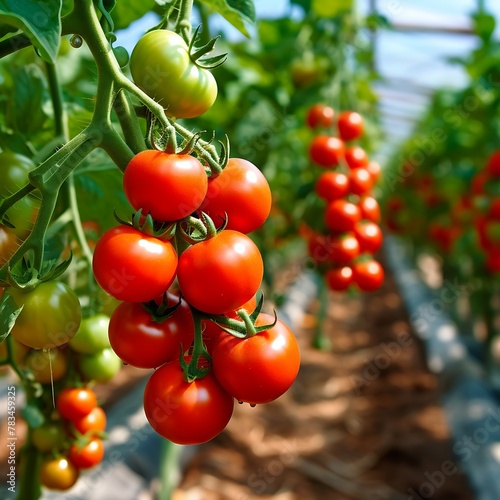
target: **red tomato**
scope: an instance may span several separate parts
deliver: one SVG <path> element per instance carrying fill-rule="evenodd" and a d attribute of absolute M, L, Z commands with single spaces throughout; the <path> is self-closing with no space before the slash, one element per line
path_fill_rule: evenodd
<path fill-rule="evenodd" d="M 346 265 L 350 263 L 359 255 L 360 251 L 359 243 L 353 233 L 346 233 L 341 235 L 316 235 L 309 240 L 309 253 L 314 260 L 319 264 L 323 264 L 328 262 L 338 265 Z"/>
<path fill-rule="evenodd" d="M 186 445 L 200 444 L 209 441 L 222 432 L 231 418 L 233 410 L 233 398 L 218 383 L 212 372 L 201 378 L 189 383 L 184 380 L 183 370 L 177 360 L 159 367 L 148 380 L 144 393 L 144 408 L 146 416 L 150 424 L 157 433 L 175 443 Z"/>
<path fill-rule="evenodd" d="M 366 168 L 372 177 L 373 178 L 373 182 L 375 183 L 380 179 L 381 173 L 381 167 L 379 163 L 374 161 L 370 161 L 366 167 Z"/>
<path fill-rule="evenodd" d="M 79 433 L 84 434 L 89 433 L 93 435 L 104 431 L 106 427 L 106 415 L 104 411 L 101 407 L 97 406 L 89 413 L 83 417 L 75 420 L 73 420 L 74 427 Z"/>
<path fill-rule="evenodd" d="M 358 204 L 363 218 L 371 221 L 376 223 L 380 223 L 381 218 L 380 207 L 376 199 L 370 196 L 365 196 L 360 199 Z"/>
<path fill-rule="evenodd" d="M 381 247 L 383 239 L 382 231 L 378 225 L 370 221 L 361 221 L 356 224 L 354 228 L 354 233 L 359 243 L 361 253 L 366 252 L 372 254 L 376 253 Z"/>
<path fill-rule="evenodd" d="M 491 249 L 487 251 L 485 265 L 487 270 L 492 273 L 500 273 L 500 250 L 496 249 Z"/>
<path fill-rule="evenodd" d="M 326 128 L 330 127 L 333 123 L 334 114 L 334 109 L 330 107 L 323 104 L 314 104 L 309 110 L 306 117 L 306 122 L 308 126 L 312 129 L 319 128 Z"/>
<path fill-rule="evenodd" d="M 309 153 L 311 160 L 317 164 L 324 167 L 334 167 L 338 165 L 344 156 L 344 145 L 343 141 L 336 137 L 323 135 L 319 135 L 314 138 L 310 146 Z"/>
<path fill-rule="evenodd" d="M 126 168 L 123 179 L 123 184 L 126 197 L 135 210 L 141 209 L 144 216 L 149 212 L 154 219 L 160 221 L 172 221 L 181 219 L 189 215 L 199 208 L 207 192 L 208 180 L 205 170 L 200 161 L 190 155 L 182 154 L 170 154 L 155 150 L 146 150 L 137 154 L 129 163 Z"/>
<path fill-rule="evenodd" d="M 379 288 L 383 284 L 384 278 L 384 272 L 382 267 L 376 260 L 371 260 L 367 261 L 361 261 L 354 264 L 352 268 L 353 272 L 353 280 L 362 291 L 373 291 Z"/>
<path fill-rule="evenodd" d="M 258 229 L 268 217 L 271 209 L 272 201 L 271 191 L 268 182 L 262 173 L 255 165 L 243 159 L 231 158 L 221 174 L 214 178 L 209 179 L 207 194 L 200 208 L 210 216 L 217 225 L 227 216 L 227 224 L 226 229 L 232 229 L 246 234 Z"/>
<path fill-rule="evenodd" d="M 138 368 L 155 368 L 179 357 L 181 346 L 184 351 L 189 348 L 194 338 L 194 324 L 192 315 L 188 305 L 183 299 L 180 305 L 170 317 L 160 322 L 154 319 L 142 304 L 123 302 L 112 314 L 108 330 L 110 343 L 114 351 L 125 363 Z M 177 299 L 172 296 L 171 304 L 177 303 Z"/>
<path fill-rule="evenodd" d="M 357 146 L 351 146 L 345 149 L 345 160 L 348 165 L 351 169 L 363 168 L 367 167 L 369 163 L 369 159 L 367 154 L 361 147 Z"/>
<path fill-rule="evenodd" d="M 363 119 L 361 115 L 355 112 L 349 111 L 344 111 L 339 114 L 337 125 L 340 137 L 345 141 L 351 141 L 357 139 L 362 135 L 364 126 Z"/>
<path fill-rule="evenodd" d="M 0 267 L 4 265 L 16 251 L 20 244 L 17 237 L 7 228 L 3 226 L 0 226 Z"/>
<path fill-rule="evenodd" d="M 101 287 L 108 293 L 119 300 L 130 302 L 147 302 L 163 294 L 174 280 L 177 267 L 177 255 L 170 241 L 149 236 L 131 227 L 124 225 L 120 225 L 105 232 L 98 241 L 93 256 L 93 269 L 96 280 Z"/>
<path fill-rule="evenodd" d="M 200 311 L 212 314 L 221 314 L 238 308 L 253 297 L 259 289 L 263 276 L 263 262 L 259 250 L 253 241 L 247 236 L 239 232 L 231 230 L 224 230 L 212 238 L 193 245 L 183 252 L 179 260 L 177 276 L 180 289 L 187 302 Z"/>
<path fill-rule="evenodd" d="M 486 170 L 487 173 L 493 177 L 499 177 L 500 175 L 500 150 L 495 150 L 490 156 L 487 161 Z"/>
<path fill-rule="evenodd" d="M 212 354 L 213 370 L 217 379 L 225 390 L 239 401 L 255 404 L 262 404 L 275 400 L 289 389 L 297 376 L 300 365 L 300 355 L 298 345 L 293 333 L 284 323 L 278 320 L 275 326 L 245 339 L 240 339 L 230 335 L 222 336 L 215 346 Z M 267 314 L 260 314 L 256 322 L 257 326 L 273 323 L 274 318 Z"/>
<path fill-rule="evenodd" d="M 374 182 L 373 178 L 369 172 L 364 168 L 360 167 L 350 171 L 349 178 L 350 191 L 354 194 L 359 195 L 364 195 L 368 194 L 372 190 Z"/>
<path fill-rule="evenodd" d="M 343 291 L 347 290 L 352 282 L 353 272 L 351 267 L 346 266 L 342 267 L 334 268 L 328 270 L 325 275 L 326 282 L 330 290 L 335 291 Z"/>
<path fill-rule="evenodd" d="M 93 467 L 100 463 L 104 456 L 104 445 L 102 439 L 98 438 L 93 438 L 85 445 L 79 448 L 75 443 L 69 448 L 68 458 L 73 465 L 79 469 L 88 469 Z"/>
<path fill-rule="evenodd" d="M 318 196 L 328 201 L 345 197 L 349 194 L 349 178 L 343 173 L 332 171 L 328 171 L 322 173 L 318 178 L 315 189 Z"/>
<path fill-rule="evenodd" d="M 89 414 L 93 409 L 97 407 L 97 400 L 95 392 L 88 388 L 68 387 L 61 390 L 56 399 L 56 408 L 61 416 L 67 420 L 74 421 L 82 418 Z"/>
<path fill-rule="evenodd" d="M 487 171 L 481 171 L 476 174 L 472 179 L 471 184 L 471 191 L 473 195 L 481 195 L 485 193 L 485 187 L 488 182 L 491 178 Z"/>
<path fill-rule="evenodd" d="M 355 225 L 362 217 L 360 208 L 358 206 L 343 199 L 334 200 L 327 205 L 325 213 L 325 219 L 327 226 L 331 231 L 338 232 L 352 231 Z"/>

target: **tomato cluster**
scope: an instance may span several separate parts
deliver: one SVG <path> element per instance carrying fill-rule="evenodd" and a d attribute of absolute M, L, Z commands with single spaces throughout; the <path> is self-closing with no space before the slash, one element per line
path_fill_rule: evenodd
<path fill-rule="evenodd" d="M 313 232 L 309 235 L 308 248 L 311 257 L 324 271 L 326 281 L 331 290 L 345 291 L 353 284 L 363 291 L 372 291 L 377 289 L 383 284 L 384 274 L 382 266 L 372 257 L 382 246 L 382 232 L 379 226 L 380 218 L 380 210 L 377 202 L 372 194 L 372 190 L 380 174 L 380 167 L 377 162 L 370 161 L 365 151 L 358 145 L 345 143 L 361 138 L 363 130 L 363 119 L 358 113 L 347 111 L 340 113 L 336 121 L 333 109 L 326 105 L 318 104 L 309 109 L 306 121 L 310 128 L 329 128 L 335 125 L 339 136 L 323 134 L 314 137 L 309 150 L 311 161 L 325 170 L 318 176 L 315 187 L 316 195 L 326 202 L 324 214 L 325 231 L 321 233 Z"/>
<path fill-rule="evenodd" d="M 231 158 L 221 173 L 208 176 L 202 162 L 192 154 L 147 150 L 137 154 L 126 167 L 123 180 L 125 195 L 140 217 L 133 217 L 135 222 L 150 218 L 152 224 L 120 225 L 104 233 L 94 249 L 93 268 L 96 280 L 105 291 L 122 302 L 111 315 L 108 332 L 112 348 L 124 362 L 136 367 L 156 370 L 148 381 L 144 396 L 144 409 L 149 422 L 158 433 L 176 443 L 191 444 L 206 442 L 221 432 L 231 418 L 234 399 L 254 405 L 271 401 L 282 395 L 292 384 L 298 372 L 300 358 L 296 340 L 291 331 L 280 321 L 256 311 L 256 297 L 263 275 L 263 261 L 257 246 L 247 235 L 261 226 L 268 217 L 271 207 L 271 192 L 265 177 L 255 165 L 243 159 Z"/>
<path fill-rule="evenodd" d="M 32 435 L 32 443 L 40 452 L 46 455 L 40 469 L 40 483 L 49 489 L 66 490 L 72 487 L 78 479 L 81 470 L 89 469 L 99 464 L 104 456 L 104 446 L 102 438 L 106 427 L 106 417 L 102 408 L 98 406 L 96 395 L 91 389 L 83 387 L 66 387 L 58 393 L 56 400 L 56 413 L 41 426 L 34 429 Z"/>

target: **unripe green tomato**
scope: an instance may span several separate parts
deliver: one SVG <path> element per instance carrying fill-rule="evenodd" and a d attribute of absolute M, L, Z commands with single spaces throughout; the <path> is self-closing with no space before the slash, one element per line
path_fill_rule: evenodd
<path fill-rule="evenodd" d="M 28 181 L 28 173 L 36 167 L 29 157 L 10 151 L 4 151 L 0 153 L 0 197 L 5 197 L 9 196 L 24 186 Z M 33 196 L 28 196 L 23 198 L 6 211 L 6 218 L 14 227 L 9 230 L 19 238 L 23 239 L 29 234 L 38 213 L 39 203 Z"/>
<path fill-rule="evenodd" d="M 47 422 L 41 426 L 33 429 L 32 434 L 32 440 L 33 444 L 39 451 L 48 452 L 63 448 L 63 445 L 65 437 L 65 432 L 62 426 L 54 422 Z"/>
<path fill-rule="evenodd" d="M 134 81 L 140 88 L 164 107 L 167 115 L 179 118 L 190 118 L 198 116 L 206 112 L 213 104 L 217 96 L 217 84 L 212 74 L 209 70 L 198 67 L 190 58 L 188 47 L 182 38 L 174 32 L 167 30 L 156 30 L 146 34 L 139 40 L 132 53 L 130 61 L 130 68 Z"/>
<path fill-rule="evenodd" d="M 111 348 L 107 348 L 95 354 L 81 354 L 79 362 L 79 369 L 81 374 L 88 380 L 93 380 L 97 382 L 104 383 L 112 379 L 120 370 L 122 366 L 122 361 L 114 352 Z"/>
<path fill-rule="evenodd" d="M 95 354 L 110 346 L 108 335 L 108 327 L 110 319 L 109 317 L 103 314 L 98 314 L 82 320 L 80 327 L 76 335 L 70 340 L 69 345 L 76 352 L 84 354 Z"/>
<path fill-rule="evenodd" d="M 116 58 L 118 63 L 121 68 L 125 67 L 129 62 L 130 57 L 127 50 L 122 46 L 118 46 L 113 48 L 113 52 L 115 57 Z"/>

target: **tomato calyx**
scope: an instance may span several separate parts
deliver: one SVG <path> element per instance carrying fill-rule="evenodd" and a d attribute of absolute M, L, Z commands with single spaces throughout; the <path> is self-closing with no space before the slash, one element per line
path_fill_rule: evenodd
<path fill-rule="evenodd" d="M 261 332 L 268 330 L 276 325 L 278 319 L 276 311 L 274 311 L 274 321 L 270 324 L 256 326 L 255 323 L 261 311 L 264 301 L 264 296 L 261 292 L 261 295 L 254 310 L 250 313 L 244 308 L 237 310 L 236 313 L 240 319 L 231 318 L 224 315 L 211 315 L 209 319 L 227 333 L 241 339 L 251 337 Z"/>
<path fill-rule="evenodd" d="M 212 70 L 222 65 L 227 60 L 228 54 L 224 53 L 219 55 L 207 58 L 203 58 L 214 50 L 217 40 L 221 37 L 219 35 L 211 39 L 204 45 L 198 48 L 194 47 L 197 41 L 202 27 L 200 24 L 196 29 L 189 45 L 188 51 L 191 61 L 199 67 L 203 69 Z"/>
<path fill-rule="evenodd" d="M 131 227 L 149 236 L 168 240 L 172 239 L 175 235 L 177 227 L 177 221 L 169 222 L 158 222 L 153 219 L 149 212 L 145 217 L 141 208 L 137 212 L 132 215 L 131 222 L 122 219 L 115 211 L 114 215 L 115 219 L 121 224 Z"/>
<path fill-rule="evenodd" d="M 182 238 L 190 244 L 195 244 L 209 239 L 214 237 L 222 231 L 224 230 L 227 224 L 227 218 L 225 218 L 221 227 L 217 228 L 214 222 L 210 216 L 204 212 L 200 211 L 200 218 L 190 216 L 184 220 L 186 227 L 185 229 L 183 225 L 179 225 Z"/>
<path fill-rule="evenodd" d="M 178 300 L 175 304 L 171 305 L 171 301 L 169 301 L 169 297 L 167 292 L 165 292 L 162 297 L 160 302 L 154 300 L 141 304 L 151 316 L 153 320 L 158 323 L 162 323 L 173 315 L 177 311 L 181 304 L 182 300 L 182 296 L 179 295 Z"/>

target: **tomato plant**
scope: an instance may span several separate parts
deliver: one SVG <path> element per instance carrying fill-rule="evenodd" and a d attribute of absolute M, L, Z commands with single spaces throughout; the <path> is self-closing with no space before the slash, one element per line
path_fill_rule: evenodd
<path fill-rule="evenodd" d="M 384 277 L 384 272 L 382 267 L 376 260 L 370 260 L 366 261 L 361 261 L 354 264 L 352 269 L 353 271 L 353 280 L 362 291 L 373 291 L 377 289 L 382 285 Z"/>
<path fill-rule="evenodd" d="M 313 129 L 318 128 L 326 128 L 330 127 L 333 123 L 334 115 L 334 110 L 332 107 L 322 104 L 314 104 L 308 111 L 306 118 L 306 122 L 309 127 Z"/>
<path fill-rule="evenodd" d="M 73 465 L 79 469 L 89 469 L 99 464 L 102 460 L 104 456 L 104 445 L 102 439 L 98 438 L 93 438 L 84 445 L 80 446 L 77 444 L 73 444 L 70 448 L 68 454 L 68 459 Z"/>
<path fill-rule="evenodd" d="M 144 407 L 147 419 L 156 432 L 175 443 L 187 445 L 200 444 L 209 441 L 221 432 L 226 426 L 230 419 L 233 412 L 233 397 L 221 387 L 212 373 L 191 383 L 185 382 L 182 368 L 178 361 L 173 361 L 157 369 L 147 383 L 144 394 Z"/>
<path fill-rule="evenodd" d="M 348 195 L 350 187 L 349 177 L 341 172 L 331 171 L 321 173 L 316 182 L 315 189 L 318 196 L 328 201 L 342 198 Z"/>
<path fill-rule="evenodd" d="M 76 418 L 71 421 L 74 427 L 80 434 L 93 436 L 105 430 L 107 421 L 106 416 L 104 411 L 101 407 L 97 406 L 88 413 L 84 417 Z"/>
<path fill-rule="evenodd" d="M 345 150 L 343 141 L 336 137 L 323 135 L 319 135 L 314 138 L 310 146 L 309 153 L 311 160 L 322 167 L 336 167 L 343 159 Z"/>
<path fill-rule="evenodd" d="M 363 134 L 364 124 L 362 116 L 358 113 L 350 111 L 344 111 L 339 114 L 338 118 L 337 125 L 339 132 L 340 137 L 345 141 L 351 141 L 357 139 Z"/>
<path fill-rule="evenodd" d="M 352 231 L 355 225 L 355 224 L 361 220 L 361 212 L 358 206 L 343 199 L 331 201 L 328 205 L 325 212 L 325 220 L 327 225 L 330 230 L 337 232 Z"/>
<path fill-rule="evenodd" d="M 325 278 L 328 286 L 331 290 L 336 291 L 344 291 L 348 289 L 352 282 L 353 278 L 353 273 L 352 268 L 348 266 L 338 267 L 329 269 L 325 274 Z"/>
<path fill-rule="evenodd" d="M 97 401 L 95 393 L 92 389 L 86 388 L 74 388 L 67 387 L 60 391 L 56 400 L 56 407 L 60 415 L 66 419 L 73 421 L 84 417 L 90 413 L 97 405 Z"/>

